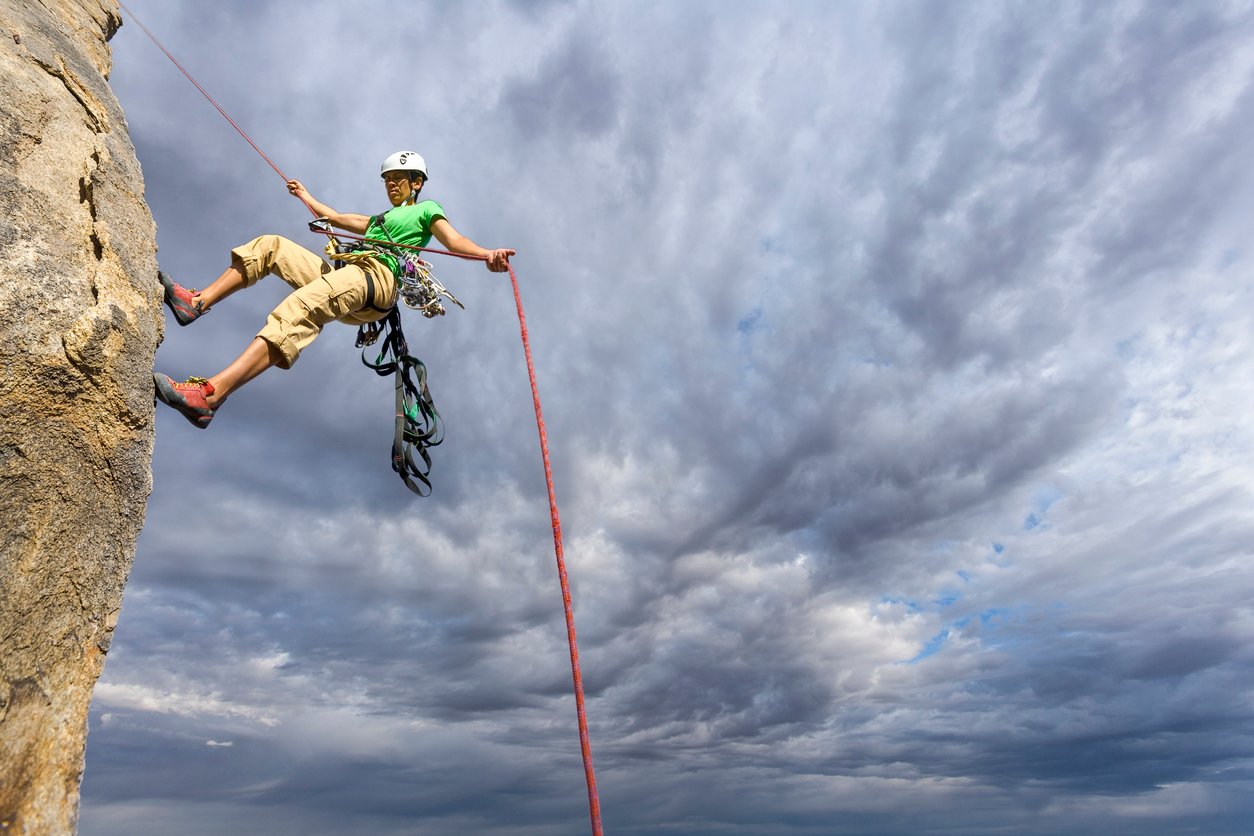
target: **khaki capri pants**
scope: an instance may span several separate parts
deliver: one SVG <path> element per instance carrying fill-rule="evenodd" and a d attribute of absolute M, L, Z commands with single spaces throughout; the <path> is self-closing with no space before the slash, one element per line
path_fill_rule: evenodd
<path fill-rule="evenodd" d="M 316 339 L 325 324 L 334 320 L 353 325 L 359 325 L 380 320 L 395 303 L 397 294 L 395 279 L 387 266 L 376 259 L 367 259 L 335 270 L 319 256 L 288 239 L 275 235 L 263 235 L 231 251 L 232 264 L 243 273 L 245 287 L 251 286 L 266 275 L 276 275 L 295 289 L 270 314 L 264 327 L 257 335 L 280 352 L 279 367 L 286 369 L 295 363 L 301 352 Z M 375 310 L 368 306 L 368 275 L 373 284 Z"/>

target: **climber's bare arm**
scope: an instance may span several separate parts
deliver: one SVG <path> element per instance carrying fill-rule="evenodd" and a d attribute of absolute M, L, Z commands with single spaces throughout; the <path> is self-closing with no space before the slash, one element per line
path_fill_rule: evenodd
<path fill-rule="evenodd" d="M 451 252 L 485 259 L 488 269 L 494 272 L 505 272 L 508 268 L 508 259 L 515 254 L 515 250 L 506 248 L 490 249 L 484 248 L 460 233 L 444 218 L 438 218 L 432 226 L 433 235 Z"/>
<path fill-rule="evenodd" d="M 369 224 L 370 216 L 348 213 L 341 213 L 314 198 L 299 180 L 290 180 L 287 184 L 290 193 L 302 201 L 320 216 L 327 218 L 330 224 L 340 229 L 358 234 L 364 234 Z"/>

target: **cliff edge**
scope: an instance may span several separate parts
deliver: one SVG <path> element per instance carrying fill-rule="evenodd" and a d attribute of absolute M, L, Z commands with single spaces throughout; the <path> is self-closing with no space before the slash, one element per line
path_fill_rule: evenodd
<path fill-rule="evenodd" d="M 122 23 L 115 0 L 0 0 L 0 833 L 63 834 L 75 830 L 90 698 L 110 643 L 150 491 L 153 432 L 152 359 L 162 331 L 153 221 L 143 198 L 143 182 L 122 110 L 106 82 L 112 60 L 107 41 Z"/>

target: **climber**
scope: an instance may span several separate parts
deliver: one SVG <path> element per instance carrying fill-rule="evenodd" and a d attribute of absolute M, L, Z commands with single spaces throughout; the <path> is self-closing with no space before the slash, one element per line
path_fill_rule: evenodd
<path fill-rule="evenodd" d="M 210 378 L 192 377 L 181 383 L 161 373 L 153 374 L 158 399 L 179 411 L 198 428 L 207 428 L 216 412 L 230 394 L 274 365 L 287 370 L 330 320 L 359 325 L 382 320 L 396 304 L 398 276 L 404 268 L 402 250 L 374 247 L 371 256 L 334 269 L 317 255 L 287 239 L 266 234 L 231 251 L 231 265 L 203 291 L 192 290 L 174 282 L 165 272 L 159 273 L 165 301 L 179 325 L 186 326 L 208 312 L 222 299 L 272 273 L 295 288 L 270 314 L 267 323 L 237 359 Z M 392 209 L 379 216 L 342 213 L 316 200 L 299 180 L 287 181 L 287 190 L 336 228 L 372 239 L 420 247 L 426 246 L 433 236 L 452 253 L 482 258 L 491 272 L 507 272 L 514 249 L 486 249 L 456 231 L 445 217 L 441 205 L 432 200 L 417 200 L 427 178 L 425 160 L 413 151 L 392 153 L 381 165 L 381 174 Z"/>

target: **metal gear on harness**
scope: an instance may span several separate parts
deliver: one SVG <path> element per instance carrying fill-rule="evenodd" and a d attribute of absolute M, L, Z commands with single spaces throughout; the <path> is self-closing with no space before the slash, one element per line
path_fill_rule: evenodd
<path fill-rule="evenodd" d="M 309 223 L 309 230 L 330 236 L 324 251 L 337 268 L 374 256 L 381 250 L 386 250 L 397 260 L 399 272 L 394 273 L 398 286 L 399 296 L 406 306 L 420 312 L 427 318 L 443 315 L 447 312 L 440 299 L 445 298 L 464 310 L 464 305 L 444 286 L 434 274 L 432 264 L 419 257 L 416 253 L 376 242 L 344 244 L 335 237 L 326 218 L 318 218 Z"/>
<path fill-rule="evenodd" d="M 465 308 L 462 304 L 433 274 L 433 265 L 411 253 L 397 255 L 403 272 L 397 277 L 399 284 L 399 293 L 406 306 L 419 311 L 427 318 L 446 314 L 446 310 L 441 302 L 441 297 L 446 297 L 460 308 Z"/>

